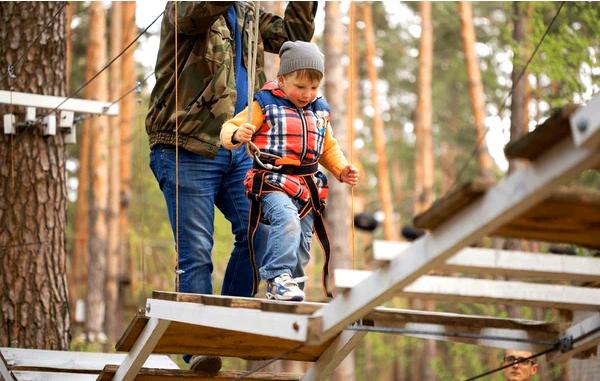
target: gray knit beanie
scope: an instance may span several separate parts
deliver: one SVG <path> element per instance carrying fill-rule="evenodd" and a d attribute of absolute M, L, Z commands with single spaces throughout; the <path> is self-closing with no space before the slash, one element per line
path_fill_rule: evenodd
<path fill-rule="evenodd" d="M 313 69 L 319 72 L 324 75 L 324 55 L 319 51 L 318 47 L 314 44 L 302 41 L 286 41 L 281 47 L 279 52 L 280 64 L 278 76 L 282 76 L 301 69 Z"/>

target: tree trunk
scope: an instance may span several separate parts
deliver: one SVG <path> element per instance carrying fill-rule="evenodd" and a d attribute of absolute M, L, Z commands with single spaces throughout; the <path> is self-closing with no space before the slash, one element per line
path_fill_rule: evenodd
<path fill-rule="evenodd" d="M 69 1 L 65 9 L 65 52 L 66 57 L 65 62 L 65 87 L 69 92 L 70 86 L 70 81 L 72 66 L 72 33 L 71 26 L 74 10 L 74 5 Z M 75 274 L 73 270 L 73 255 L 74 249 L 71 247 L 71 253 L 70 262 L 68 262 L 69 271 L 67 271 L 69 290 L 69 300 L 70 314 L 71 318 L 75 317 L 75 311 L 77 296 L 77 292 Z M 76 244 L 76 239 L 72 242 Z"/>
<path fill-rule="evenodd" d="M 510 140 L 515 141 L 528 132 L 525 128 L 527 121 L 525 109 L 526 84 L 527 78 L 526 72 L 518 81 L 521 72 L 524 67 L 526 58 L 523 46 L 525 43 L 525 34 L 527 22 L 527 15 L 523 4 L 516 2 L 513 5 L 513 21 L 514 25 L 513 34 L 515 49 L 513 56 L 512 87 Z M 511 250 L 521 250 L 523 245 L 521 240 L 513 239 L 507 239 L 504 245 L 504 249 Z M 509 173 L 513 172 L 524 165 L 522 159 L 509 159 Z M 509 306 L 508 309 L 512 317 L 517 317 L 520 315 L 519 310 L 515 307 Z"/>
<path fill-rule="evenodd" d="M 130 93 L 121 100 L 119 120 L 120 140 L 120 199 L 119 222 L 121 270 L 120 277 L 130 277 L 131 290 L 137 290 L 133 285 L 136 280 L 135 276 L 127 270 L 131 267 L 125 260 L 133 261 L 129 254 L 129 202 L 131 198 L 131 175 L 133 127 L 135 123 L 134 113 L 135 107 L 135 93 Z M 137 30 L 135 19 L 136 3 L 132 1 L 123 2 L 122 29 L 122 46 L 126 46 L 134 40 Z M 121 59 L 121 72 L 130 74 L 122 77 L 121 93 L 125 93 L 134 87 L 136 82 L 136 72 L 134 58 L 134 47 L 130 47 L 123 55 Z M 137 263 L 129 263 L 133 266 L 137 266 Z"/>
<path fill-rule="evenodd" d="M 433 158 L 432 135 L 432 102 L 431 83 L 432 73 L 433 33 L 431 19 L 431 2 L 421 2 L 420 8 L 421 22 L 421 32 L 419 52 L 419 68 L 417 80 L 417 98 L 415 126 L 416 143 L 415 170 L 415 194 L 414 209 L 416 215 L 429 207 L 433 201 Z"/>
<path fill-rule="evenodd" d="M 106 319 L 105 326 L 109 341 L 107 350 L 118 340 L 120 332 L 119 321 L 120 313 L 118 288 L 119 282 L 120 244 L 119 239 L 120 185 L 120 125 L 119 116 L 110 118 L 109 145 L 109 152 L 110 158 L 109 177 L 108 233 L 106 259 L 107 274 L 105 295 L 106 303 Z M 111 2 L 110 45 L 111 57 L 116 57 L 122 49 L 122 2 Z M 121 74 L 121 67 L 118 63 L 110 66 L 110 100 L 117 100 L 122 94 Z"/>
<path fill-rule="evenodd" d="M 93 117 L 91 123 L 91 158 L 92 178 L 91 184 L 92 196 L 90 204 L 90 225 L 88 283 L 86 301 L 86 318 L 85 331 L 90 342 L 104 341 L 105 302 L 106 260 L 107 238 L 108 178 L 108 118 L 104 116 Z M 105 21 L 105 13 L 102 2 L 92 2 L 90 6 L 89 37 L 88 49 L 90 50 L 95 72 L 99 71 L 106 62 Z M 108 84 L 106 72 L 104 72 L 89 85 L 93 90 L 93 99 L 106 101 L 108 93 Z"/>
<path fill-rule="evenodd" d="M 487 147 L 485 139 L 485 128 L 484 124 L 485 110 L 484 93 L 479 65 L 475 50 L 476 38 L 472 20 L 472 10 L 470 2 L 460 1 L 458 7 L 461 25 L 461 33 L 465 57 L 468 82 L 469 94 L 478 144 L 477 156 L 479 165 L 479 176 L 489 179 L 492 175 L 492 162 Z"/>
<path fill-rule="evenodd" d="M 65 71 L 66 89 L 69 90 L 70 86 L 70 79 L 72 67 L 72 34 L 71 25 L 73 17 L 74 9 L 74 4 L 69 0 L 65 9 L 66 16 L 65 23 L 66 58 Z"/>
<path fill-rule="evenodd" d="M 42 136 L 41 124 L 37 123 L 31 127 L 19 130 L 16 135 L 0 135 L 0 200 L 0 346 L 64 350 L 68 349 L 69 333 L 69 317 L 65 243 L 67 194 L 66 187 L 65 148 L 62 134 L 58 131 L 56 136 Z M 65 11 L 63 2 L 2 2 L 0 9 L 0 88 L 45 95 L 64 96 L 66 88 L 65 67 Z M 23 121 L 23 109 L 0 104 L 0 114 L 14 112 L 19 123 Z M 5 75 L 8 65 L 14 65 L 15 79 Z M 47 110 L 37 109 L 38 118 L 44 116 Z M 46 24 L 55 17 L 54 21 L 46 28 Z"/>
<path fill-rule="evenodd" d="M 527 76 L 525 73 L 517 83 L 519 75 L 524 67 L 526 58 L 523 46 L 525 42 L 525 33 L 527 21 L 524 5 L 518 2 L 513 2 L 513 20 L 514 24 L 513 37 L 515 48 L 513 61 L 512 82 L 511 115 L 511 130 L 510 141 L 516 140 L 528 132 L 525 128 L 526 122 L 526 117 L 524 104 L 525 102 L 525 93 Z M 518 168 L 518 159 L 509 160 L 509 173 Z"/>
<path fill-rule="evenodd" d="M 381 117 L 381 112 L 378 99 L 378 78 L 374 60 L 375 58 L 375 38 L 372 19 L 371 4 L 367 2 L 362 2 L 363 16 L 365 24 L 365 37 L 367 68 L 370 84 L 371 82 L 371 103 L 374 110 L 373 121 L 373 138 L 375 146 L 377 158 L 377 173 L 378 189 L 380 204 L 384 214 L 384 236 L 386 240 L 399 240 L 399 233 L 395 226 L 388 167 L 385 151 L 385 139 L 383 121 Z"/>
<path fill-rule="evenodd" d="M 324 86 L 325 96 L 329 103 L 332 110 L 331 123 L 336 138 L 343 151 L 347 153 L 348 141 L 347 125 L 344 118 L 344 109 L 343 68 L 341 64 L 343 41 L 343 26 L 341 22 L 340 3 L 331 1 L 325 3 L 325 23 L 324 36 L 325 70 L 327 74 L 324 79 Z M 329 206 L 326 216 L 326 223 L 329 234 L 332 256 L 331 268 L 352 268 L 354 253 L 347 248 L 350 240 L 351 218 L 350 191 L 348 185 L 342 183 L 329 173 L 329 193 L 328 202 Z M 331 380 L 354 380 L 354 356 L 352 352 L 336 369 L 332 375 Z"/>
<path fill-rule="evenodd" d="M 415 127 L 416 139 L 415 174 L 415 185 L 416 195 L 414 208 L 417 214 L 425 210 L 433 203 L 434 162 L 432 138 L 432 92 L 431 88 L 433 45 L 433 29 L 431 19 L 431 2 L 420 2 L 421 30 L 419 53 L 419 68 L 417 80 L 417 99 Z M 422 380 L 431 381 L 437 379 L 429 361 L 437 355 L 436 341 L 431 340 L 424 341 L 423 355 L 420 360 Z M 430 310 L 435 310 L 435 302 L 427 301 L 424 306 Z M 412 361 L 417 361 L 415 356 Z"/>

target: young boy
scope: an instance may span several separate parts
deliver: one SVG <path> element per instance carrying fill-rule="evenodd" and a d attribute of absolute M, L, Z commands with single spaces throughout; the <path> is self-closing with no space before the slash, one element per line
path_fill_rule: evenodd
<path fill-rule="evenodd" d="M 245 181 L 247 193 L 259 205 L 257 214 L 270 224 L 267 246 L 259 272 L 260 278 L 267 281 L 267 299 L 303 301 L 304 293 L 297 283 L 304 281 L 304 267 L 308 262 L 313 225 L 323 244 L 324 227 L 321 217 L 321 211 L 328 192 L 326 176 L 317 169 L 319 163 L 334 174 L 340 181 L 353 186 L 358 183 L 358 170 L 348 163 L 331 131 L 329 107 L 323 98 L 317 96 L 317 90 L 324 73 L 324 56 L 314 44 L 300 41 L 283 43 L 279 53 L 280 65 L 277 81 L 267 82 L 255 96 L 252 105 L 252 122 L 248 123 L 248 107 L 225 123 L 221 131 L 221 143 L 225 148 L 234 149 L 241 144 L 251 141 L 261 151 L 255 154 L 254 168 L 248 172 Z M 327 272 L 328 244 L 324 244 L 326 253 L 324 272 L 324 284 Z M 249 229 L 250 239 L 253 232 Z"/>

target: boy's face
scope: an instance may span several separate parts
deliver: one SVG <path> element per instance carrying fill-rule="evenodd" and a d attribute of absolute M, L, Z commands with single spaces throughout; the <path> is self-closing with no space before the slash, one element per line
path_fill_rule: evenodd
<path fill-rule="evenodd" d="M 321 81 L 317 80 L 311 80 L 307 77 L 299 77 L 296 72 L 295 72 L 287 76 L 283 76 L 279 78 L 280 87 L 285 93 L 290 101 L 297 107 L 302 108 L 304 107 L 315 99 L 317 95 L 317 90 Z"/>

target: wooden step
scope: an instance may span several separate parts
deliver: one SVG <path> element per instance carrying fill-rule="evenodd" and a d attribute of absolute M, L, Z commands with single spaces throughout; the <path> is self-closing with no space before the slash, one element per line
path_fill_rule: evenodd
<path fill-rule="evenodd" d="M 13 373 L 17 380 L 38 381 L 95 381 L 107 364 L 121 364 L 125 358 L 126 354 L 67 351 L 45 350 L 3 347 L 0 350 L 0 360 L 3 359 L 6 367 Z M 165 370 L 177 370 L 180 368 L 166 355 L 150 355 L 143 365 L 149 368 L 159 368 Z"/>
<path fill-rule="evenodd" d="M 579 107 L 574 105 L 568 105 L 553 113 L 553 115 L 531 132 L 516 140 L 507 144 L 504 150 L 507 159 L 521 159 L 534 160 L 554 145 L 562 140 L 571 133 L 569 117 L 576 112 Z"/>
<path fill-rule="evenodd" d="M 259 360 L 278 358 L 283 359 L 306 361 L 317 361 L 336 336 L 321 345 L 307 345 L 293 341 L 263 336 L 176 322 L 172 321 L 153 349 L 154 353 L 214 355 Z M 378 307 L 366 314 L 360 322 L 364 325 L 378 327 L 404 327 L 411 324 L 430 324 L 458 330 L 496 328 L 503 330 L 519 330 L 538 337 L 555 338 L 559 330 L 553 323 L 527 321 L 480 316 L 386 308 Z M 155 292 L 153 298 L 179 302 L 196 303 L 217 305 L 234 309 L 238 308 L 306 315 L 310 315 L 325 305 L 321 303 L 301 302 L 303 303 L 275 302 L 261 299 L 163 292 Z M 116 347 L 117 351 L 130 351 L 148 321 L 147 317 L 140 314 L 134 318 Z"/>
<path fill-rule="evenodd" d="M 575 244 L 592 248 L 600 248 L 600 192 L 584 189 L 578 189 L 560 188 L 550 196 L 490 234 L 497 236 L 537 240 L 542 241 Z M 417 228 L 432 230 L 439 226 L 462 209 L 482 196 L 493 184 L 478 179 L 465 185 L 434 203 L 428 210 L 415 217 L 414 223 Z"/>
<path fill-rule="evenodd" d="M 161 337 L 152 353 L 175 354 L 196 354 L 235 357 L 251 360 L 263 360 L 275 358 L 302 361 L 316 361 L 333 339 L 319 345 L 305 345 L 293 340 L 197 325 L 173 321 Z M 164 292 L 155 292 L 153 296 L 156 299 L 193 303 L 224 307 L 239 308 L 304 315 L 309 315 L 319 307 L 313 303 L 271 302 L 259 299 Z M 138 314 L 132 321 L 116 346 L 117 351 L 130 351 L 148 321 L 144 314 Z"/>
<path fill-rule="evenodd" d="M 227 380 L 252 381 L 299 381 L 302 375 L 294 373 L 277 373 L 257 372 L 247 376 L 243 376 L 246 372 L 223 371 L 211 376 L 201 373 L 188 370 L 174 370 L 154 369 L 142 368 L 133 380 L 138 381 L 164 381 L 177 380 L 200 381 L 223 381 Z M 117 369 L 117 366 L 107 365 L 97 379 L 97 381 L 111 381 Z"/>

